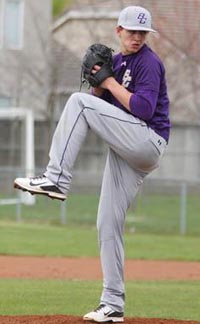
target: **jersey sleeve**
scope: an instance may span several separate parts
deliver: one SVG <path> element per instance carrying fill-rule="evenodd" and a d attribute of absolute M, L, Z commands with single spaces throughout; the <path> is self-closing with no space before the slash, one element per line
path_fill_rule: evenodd
<path fill-rule="evenodd" d="M 134 77 L 134 90 L 129 103 L 132 114 L 137 117 L 145 121 L 147 121 L 151 119 L 155 111 L 159 93 L 160 85 L 162 74 L 161 67 L 158 61 L 145 60 L 145 62 L 141 62 L 138 66 L 137 70 Z"/>

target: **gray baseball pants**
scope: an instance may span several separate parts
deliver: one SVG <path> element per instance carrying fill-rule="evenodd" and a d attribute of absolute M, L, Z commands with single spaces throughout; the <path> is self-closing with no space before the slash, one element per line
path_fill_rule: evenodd
<path fill-rule="evenodd" d="M 104 172 L 101 192 L 98 211 L 97 224 L 100 250 L 100 254 L 103 276 L 103 290 L 101 298 L 101 303 L 111 306 L 115 310 L 120 312 L 124 310 L 125 297 L 124 280 L 124 258 L 123 235 L 125 216 L 131 202 L 136 195 L 139 187 L 142 183 L 145 176 L 158 167 L 159 159 L 165 150 L 166 144 L 165 140 L 154 132 L 153 130 L 147 127 L 146 123 L 126 112 L 92 95 L 83 93 L 74 93 L 69 99 L 65 107 L 53 137 L 50 152 L 50 160 L 45 175 L 54 183 L 59 187 L 62 192 L 67 194 L 69 190 L 72 177 L 72 172 L 75 161 L 86 136 L 89 128 L 107 142 L 109 148 Z"/>

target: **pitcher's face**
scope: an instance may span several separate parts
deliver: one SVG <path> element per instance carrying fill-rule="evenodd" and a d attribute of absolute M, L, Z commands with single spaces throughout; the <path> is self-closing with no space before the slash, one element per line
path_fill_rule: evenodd
<path fill-rule="evenodd" d="M 116 28 L 116 32 L 120 40 L 122 54 L 126 55 L 136 53 L 141 49 L 145 42 L 148 32 L 146 31 L 138 31 L 128 30 L 119 26 Z"/>

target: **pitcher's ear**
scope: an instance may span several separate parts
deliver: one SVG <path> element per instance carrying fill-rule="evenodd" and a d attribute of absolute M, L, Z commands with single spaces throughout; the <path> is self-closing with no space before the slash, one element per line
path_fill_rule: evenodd
<path fill-rule="evenodd" d="M 123 27 L 119 26 L 117 26 L 116 29 L 116 34 L 118 34 L 119 36 L 119 34 L 123 29 Z"/>

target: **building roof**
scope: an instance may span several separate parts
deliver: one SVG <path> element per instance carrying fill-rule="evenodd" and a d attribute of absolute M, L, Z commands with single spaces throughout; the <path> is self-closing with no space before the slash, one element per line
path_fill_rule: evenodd
<path fill-rule="evenodd" d="M 93 20 L 108 19 L 108 20 L 112 19 L 116 20 L 119 14 L 119 11 L 113 11 L 109 12 L 104 9 L 96 12 L 90 9 L 86 11 L 72 10 L 65 13 L 60 17 L 56 20 L 54 21 L 53 26 L 53 31 L 55 31 L 59 28 L 61 28 L 63 24 L 67 23 L 71 20 L 82 20 L 95 19 Z"/>

